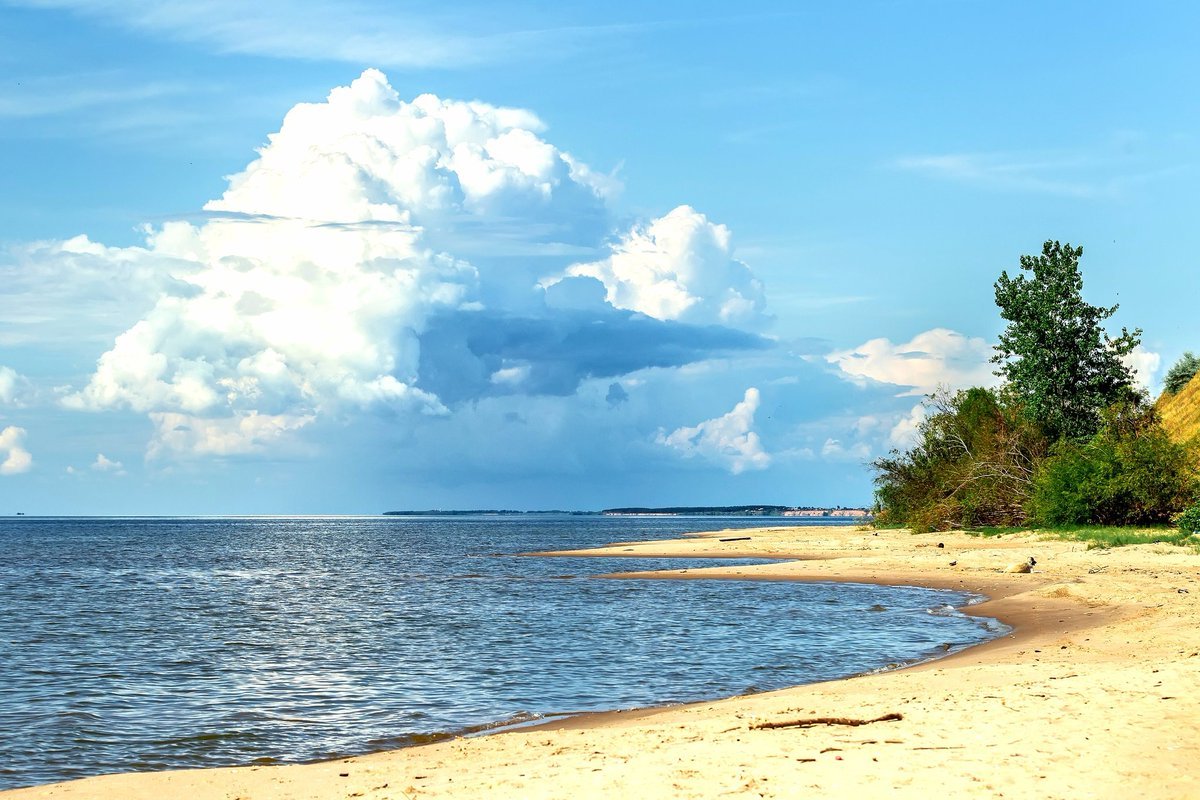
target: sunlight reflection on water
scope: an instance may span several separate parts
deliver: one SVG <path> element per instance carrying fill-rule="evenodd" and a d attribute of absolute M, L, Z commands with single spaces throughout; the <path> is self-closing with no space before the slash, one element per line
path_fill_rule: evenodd
<path fill-rule="evenodd" d="M 595 581 L 587 575 L 663 566 L 660 560 L 513 558 L 488 554 L 598 545 L 609 541 L 659 538 L 688 530 L 763 524 L 753 519 L 561 517 L 384 518 L 0 520 L 0 687 L 0 789 L 112 771 L 310 760 L 395 746 L 523 715 L 596 710 L 710 698 L 842 676 L 940 654 L 997 635 L 975 618 L 927 611 L 967 601 L 965 596 L 914 588 L 738 581 Z M 695 563 L 672 559 L 673 569 Z"/>

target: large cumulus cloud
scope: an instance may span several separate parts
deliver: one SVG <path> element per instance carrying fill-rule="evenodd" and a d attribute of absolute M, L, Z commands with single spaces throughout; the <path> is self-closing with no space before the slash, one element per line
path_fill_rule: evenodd
<path fill-rule="evenodd" d="M 127 409 L 147 414 L 155 427 L 148 455 L 230 456 L 267 452 L 320 418 L 349 419 L 364 409 L 387 415 L 447 415 L 454 403 L 505 393 L 568 395 L 589 377 L 610 378 L 648 367 L 678 366 L 723 353 L 764 348 L 767 340 L 736 328 L 758 328 L 764 320 L 762 286 L 733 254 L 729 231 L 685 205 L 604 247 L 613 227 L 609 200 L 616 184 L 543 138 L 545 127 L 530 111 L 423 96 L 403 102 L 378 70 L 370 70 L 320 103 L 297 104 L 247 168 L 235 175 L 199 220 L 170 222 L 146 230 L 144 246 L 111 249 L 83 237 L 37 250 L 60 267 L 81 264 L 100 275 L 103 263 L 122 264 L 131 297 L 152 297 L 112 340 L 85 384 L 64 396 L 63 405 L 81 411 Z"/>

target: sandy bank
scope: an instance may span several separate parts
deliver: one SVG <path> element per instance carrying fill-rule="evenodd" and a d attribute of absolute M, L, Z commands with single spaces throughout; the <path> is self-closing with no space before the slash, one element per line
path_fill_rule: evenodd
<path fill-rule="evenodd" d="M 826 580 L 922 585 L 983 593 L 993 599 L 970 609 L 1016 626 L 1011 636 L 915 668 L 664 710 L 591 715 L 531 729 L 313 765 L 205 770 L 110 776 L 2 793 L 4 800 L 31 798 L 268 798 L 605 797 L 863 797 L 1200 798 L 1200 557 L 1165 545 L 1089 551 L 1082 544 L 1038 541 L 1031 536 L 979 539 L 960 534 L 925 535 L 824 528 L 785 528 L 708 534 L 679 540 L 615 545 L 592 553 L 607 556 L 695 555 L 803 558 L 761 565 L 652 572 L 655 577 Z M 827 724 L 759 729 L 756 725 L 826 718 L 866 720 L 897 714 L 902 718 L 853 726 Z M 1003 575 L 996 570 L 1033 554 L 1039 562 L 1033 575 Z"/>

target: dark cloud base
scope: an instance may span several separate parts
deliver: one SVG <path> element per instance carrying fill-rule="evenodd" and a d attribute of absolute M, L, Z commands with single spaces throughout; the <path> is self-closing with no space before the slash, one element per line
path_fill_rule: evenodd
<path fill-rule="evenodd" d="M 605 313 L 561 311 L 547 318 L 520 317 L 485 311 L 456 311 L 434 317 L 420 338 L 419 388 L 436 394 L 444 402 L 450 405 L 489 396 L 516 394 L 571 395 L 586 378 L 614 378 L 649 367 L 677 367 L 718 356 L 765 350 L 774 346 L 774 342 L 757 335 L 718 326 L 700 326 L 654 319 L 637 313 L 614 310 Z M 521 377 L 508 382 L 495 382 L 492 376 L 505 367 L 518 369 Z"/>

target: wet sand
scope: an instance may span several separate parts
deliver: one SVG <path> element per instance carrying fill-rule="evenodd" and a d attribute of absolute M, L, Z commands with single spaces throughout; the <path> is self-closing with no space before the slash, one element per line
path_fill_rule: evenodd
<path fill-rule="evenodd" d="M 317 764 L 115 775 L 0 793 L 4 800 L 32 798 L 222 798 L 540 798 L 881 797 L 1200 798 L 1200 554 L 1162 544 L 1088 551 L 1085 545 L 1023 535 L 984 539 L 957 533 L 914 536 L 906 532 L 811 527 L 719 532 L 660 542 L 625 543 L 569 555 L 724 556 L 788 559 L 762 565 L 665 571 L 613 578 L 812 580 L 916 585 L 980 593 L 991 599 L 963 611 L 1000 619 L 1013 627 L 1013 634 L 941 659 L 899 670 L 687 706 L 585 715 L 509 732 Z M 1005 574 L 998 570 L 1033 555 L 1039 561 L 1032 574 Z"/>

